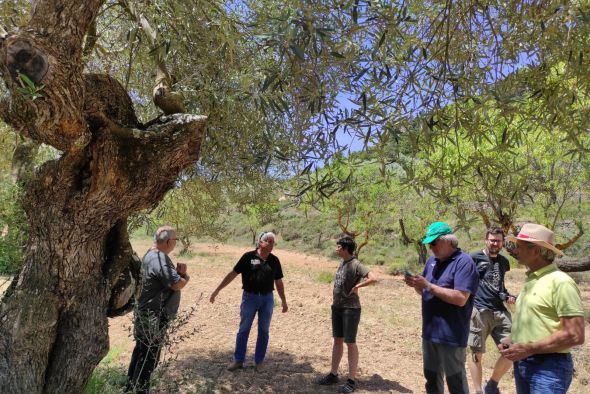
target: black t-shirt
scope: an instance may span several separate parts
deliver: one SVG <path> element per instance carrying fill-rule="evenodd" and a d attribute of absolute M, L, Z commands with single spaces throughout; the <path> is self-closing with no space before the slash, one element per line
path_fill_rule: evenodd
<path fill-rule="evenodd" d="M 508 260 L 503 255 L 499 254 L 494 258 L 487 256 L 482 250 L 471 255 L 477 267 L 480 277 L 479 286 L 474 299 L 474 306 L 478 309 L 486 309 L 494 311 L 506 311 L 505 305 L 499 294 L 501 292 L 508 293 L 504 285 L 504 281 L 505 273 L 511 269 Z"/>
<path fill-rule="evenodd" d="M 237 273 L 242 275 L 242 287 L 246 292 L 268 294 L 274 290 L 274 281 L 283 278 L 282 268 L 279 259 L 271 253 L 265 261 L 255 251 L 251 251 L 244 254 L 232 269 Z"/>

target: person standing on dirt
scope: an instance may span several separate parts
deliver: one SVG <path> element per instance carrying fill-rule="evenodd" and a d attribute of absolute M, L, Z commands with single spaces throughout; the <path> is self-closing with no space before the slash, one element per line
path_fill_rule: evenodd
<path fill-rule="evenodd" d="M 342 259 L 335 276 L 333 294 L 333 301 L 331 314 L 333 341 L 331 369 L 330 373 L 318 380 L 319 385 L 330 385 L 338 382 L 338 369 L 343 353 L 344 343 L 346 343 L 348 352 L 348 380 L 338 388 L 338 393 L 350 393 L 356 390 L 356 377 L 359 355 L 356 339 L 358 325 L 360 321 L 361 307 L 358 290 L 373 283 L 376 279 L 373 273 L 358 260 L 354 255 L 356 244 L 352 237 L 344 236 L 337 241 L 336 252 Z"/>
<path fill-rule="evenodd" d="M 584 307 L 579 290 L 572 278 L 558 269 L 554 262 L 555 256 L 563 256 L 563 252 L 554 246 L 554 232 L 539 224 L 526 223 L 516 237 L 508 236 L 508 240 L 515 243 L 515 247 L 512 251 L 519 263 L 527 267 L 527 278 L 517 299 L 511 336 L 503 341 L 498 347 L 504 357 L 514 362 L 514 372 L 517 394 L 542 393 L 562 394 L 566 393 L 572 381 L 574 368 L 570 351 L 571 347 L 583 344 L 585 335 Z"/>
<path fill-rule="evenodd" d="M 142 284 L 141 293 L 137 303 L 134 319 L 134 336 L 136 343 L 128 370 L 128 378 L 125 392 L 144 393 L 149 393 L 149 383 L 151 375 L 159 360 L 161 348 L 166 339 L 166 333 L 170 320 L 175 317 L 179 307 L 181 290 L 189 281 L 186 264 L 179 263 L 175 269 L 169 255 L 176 246 L 176 232 L 171 226 L 164 226 L 157 230 L 154 237 L 154 244 L 142 259 Z"/>
<path fill-rule="evenodd" d="M 227 369 L 233 371 L 243 368 L 249 335 L 254 318 L 258 313 L 258 334 L 254 358 L 256 371 L 261 371 L 269 340 L 269 331 L 274 305 L 273 289 L 275 285 L 281 301 L 283 314 L 288 311 L 288 307 L 285 295 L 282 268 L 279 260 L 272 252 L 276 238 L 273 232 L 262 232 L 259 236 L 256 250 L 245 253 L 210 296 L 210 302 L 213 303 L 219 292 L 241 274 L 243 291 L 240 309 L 240 324 L 236 339 L 236 345 L 234 355 L 234 360 Z"/>
<path fill-rule="evenodd" d="M 443 222 L 434 222 L 428 228 L 422 243 L 428 245 L 433 254 L 426 262 L 422 275 L 406 274 L 404 280 L 407 285 L 413 287 L 422 298 L 422 343 L 424 376 L 426 380 L 425 388 L 428 394 L 444 394 L 443 376 L 445 377 L 450 394 L 469 394 L 465 368 L 467 340 L 473 304 L 473 296 L 477 291 L 479 279 L 477 269 L 471 257 L 458 248 L 458 240 L 449 225 Z"/>
<path fill-rule="evenodd" d="M 514 304 L 516 298 L 508 293 L 504 285 L 505 273 L 511 269 L 508 260 L 500 254 L 504 241 L 504 230 L 495 226 L 486 231 L 486 248 L 471 255 L 478 269 L 480 281 L 478 289 L 475 296 L 468 341 L 473 356 L 467 361 L 475 389 L 477 394 L 500 394 L 497 383 L 512 365 L 511 361 L 501 356 L 497 360 L 490 378 L 482 391 L 482 357 L 486 350 L 485 342 L 490 334 L 497 346 L 504 339 L 510 336 L 512 322 L 510 313 L 503 303 Z"/>

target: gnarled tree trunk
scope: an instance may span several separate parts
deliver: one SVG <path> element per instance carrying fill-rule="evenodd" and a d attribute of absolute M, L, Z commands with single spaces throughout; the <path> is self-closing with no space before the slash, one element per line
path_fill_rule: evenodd
<path fill-rule="evenodd" d="M 206 117 L 180 114 L 163 117 L 146 129 L 137 121 L 130 99 L 120 84 L 107 75 L 82 75 L 81 52 L 83 38 L 104 0 L 72 1 L 40 0 L 35 2 L 28 29 L 3 36 L 0 42 L 0 65 L 3 78 L 12 94 L 0 103 L 0 116 L 22 134 L 36 142 L 50 144 L 63 152 L 59 159 L 44 164 L 26 184 L 24 202 L 30 228 L 30 235 L 21 272 L 4 298 L 0 310 L 0 393 L 77 393 L 83 390 L 94 368 L 108 350 L 107 312 L 115 306 L 121 293 L 118 277 L 134 261 L 126 231 L 126 220 L 129 215 L 157 203 L 172 186 L 180 171 L 198 159 L 202 133 Z M 37 86 L 43 97 L 22 91 L 23 74 Z"/>
<path fill-rule="evenodd" d="M 582 272 L 590 270 L 590 257 L 586 256 L 587 257 L 576 259 L 571 258 L 557 259 L 556 263 L 561 270 L 565 272 Z"/>

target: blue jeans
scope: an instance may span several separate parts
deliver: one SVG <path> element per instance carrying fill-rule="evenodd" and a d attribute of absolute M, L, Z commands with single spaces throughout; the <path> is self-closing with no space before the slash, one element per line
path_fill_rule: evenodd
<path fill-rule="evenodd" d="M 554 353 L 550 354 L 542 354 L 534 355 L 514 363 L 514 371 L 517 394 L 546 394 L 544 393 L 559 394 L 566 393 L 571 383 L 573 375 L 573 363 L 571 354 L 561 354 Z"/>
<path fill-rule="evenodd" d="M 255 316 L 258 312 L 258 335 L 257 339 L 254 359 L 256 364 L 260 364 L 264 361 L 269 339 L 269 331 L 274 305 L 273 292 L 261 295 L 250 293 L 244 291 L 240 308 L 240 315 L 241 319 L 239 329 L 236 338 L 236 347 L 234 355 L 235 361 L 244 363 L 250 330 Z"/>

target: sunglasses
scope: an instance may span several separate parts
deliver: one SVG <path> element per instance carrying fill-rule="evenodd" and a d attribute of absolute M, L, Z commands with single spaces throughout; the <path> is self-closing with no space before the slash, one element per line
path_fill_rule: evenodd
<path fill-rule="evenodd" d="M 432 246 L 436 246 L 436 245 L 439 241 L 438 237 L 437 239 L 433 240 L 435 241 L 430 242 L 431 247 Z"/>

